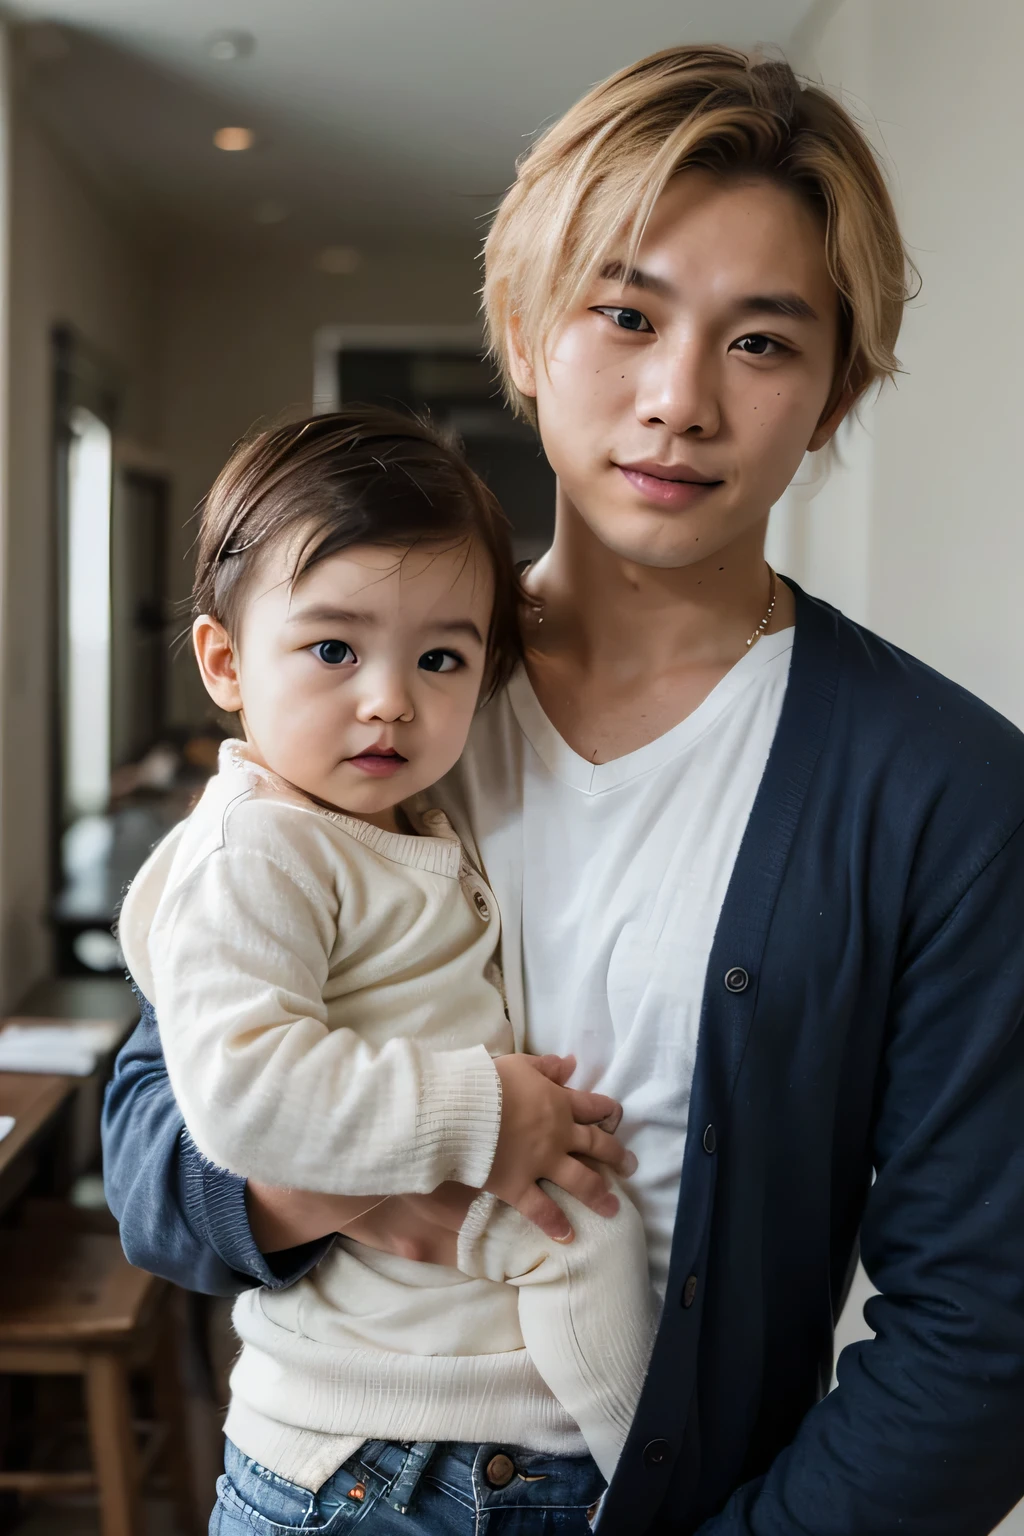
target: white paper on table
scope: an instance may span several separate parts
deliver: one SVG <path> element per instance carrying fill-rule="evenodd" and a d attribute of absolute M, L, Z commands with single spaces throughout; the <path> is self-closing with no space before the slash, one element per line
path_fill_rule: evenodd
<path fill-rule="evenodd" d="M 53 1022 L 28 1018 L 16 1018 L 8 1021 L 0 1031 L 0 1070 L 87 1076 L 96 1070 L 100 1057 L 118 1045 L 124 1027 L 112 1020 L 90 1020 Z"/>
<path fill-rule="evenodd" d="M 16 1122 L 14 1117 L 7 1115 L 0 1115 L 0 1142 L 14 1129 Z"/>

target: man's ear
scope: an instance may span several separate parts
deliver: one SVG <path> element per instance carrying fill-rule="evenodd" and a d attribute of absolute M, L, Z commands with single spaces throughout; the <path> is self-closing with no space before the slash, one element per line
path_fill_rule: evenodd
<path fill-rule="evenodd" d="M 203 614 L 194 621 L 192 633 L 194 648 L 202 679 L 208 693 L 220 709 L 228 713 L 238 712 L 243 708 L 238 673 L 238 661 L 234 645 L 224 626 L 214 617 Z"/>
<path fill-rule="evenodd" d="M 855 403 L 856 396 L 850 390 L 843 390 L 832 408 L 826 407 L 828 414 L 822 417 L 815 429 L 807 448 L 807 452 L 816 452 L 825 446 L 833 437 Z"/>
<path fill-rule="evenodd" d="M 537 393 L 534 367 L 532 354 L 526 347 L 518 314 L 513 314 L 509 320 L 506 335 L 509 372 L 513 382 L 521 394 L 534 399 Z"/>

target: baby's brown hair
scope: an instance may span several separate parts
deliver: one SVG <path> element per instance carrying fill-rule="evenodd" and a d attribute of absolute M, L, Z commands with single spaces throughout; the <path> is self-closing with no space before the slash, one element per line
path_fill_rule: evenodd
<path fill-rule="evenodd" d="M 475 540 L 487 556 L 494 580 L 494 602 L 487 640 L 486 695 L 492 694 L 506 682 L 521 655 L 519 612 L 522 593 L 514 563 L 510 526 L 494 495 L 470 467 L 458 446 L 430 423 L 387 408 L 352 405 L 334 413 L 308 416 L 252 435 L 238 445 L 209 492 L 203 508 L 192 597 L 193 615 L 208 614 L 235 633 L 246 589 L 258 562 L 268 549 L 291 537 L 299 540 L 291 581 L 293 585 L 321 560 L 357 545 L 384 545 L 401 550 L 424 544 L 450 547 Z"/>

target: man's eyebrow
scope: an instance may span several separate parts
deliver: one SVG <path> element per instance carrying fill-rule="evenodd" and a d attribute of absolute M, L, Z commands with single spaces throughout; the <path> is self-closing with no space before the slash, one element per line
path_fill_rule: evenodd
<path fill-rule="evenodd" d="M 736 306 L 738 313 L 746 315 L 759 314 L 770 314 L 790 318 L 815 321 L 819 318 L 818 313 L 805 298 L 794 292 L 779 293 L 747 296 L 740 300 Z"/>
<path fill-rule="evenodd" d="M 599 275 L 602 279 L 618 283 L 624 287 L 634 288 L 668 298 L 676 297 L 676 289 L 665 280 L 635 267 L 627 267 L 621 260 L 614 260 L 605 264 L 601 269 Z"/>
<path fill-rule="evenodd" d="M 781 292 L 745 296 L 736 302 L 735 311 L 741 315 L 766 314 L 802 320 L 818 320 L 818 314 L 808 301 L 796 292 Z M 639 268 L 626 266 L 618 259 L 603 266 L 599 274 L 602 279 L 618 283 L 625 287 L 650 292 L 669 299 L 677 297 L 677 290 L 667 281 Z"/>
<path fill-rule="evenodd" d="M 381 617 L 371 612 L 343 609 L 327 604 L 311 604 L 290 612 L 287 623 L 321 623 L 349 625 L 361 625 L 365 627 L 380 627 Z M 482 645 L 485 643 L 477 624 L 469 619 L 429 621 L 425 627 L 433 633 L 448 634 L 464 633 Z"/>

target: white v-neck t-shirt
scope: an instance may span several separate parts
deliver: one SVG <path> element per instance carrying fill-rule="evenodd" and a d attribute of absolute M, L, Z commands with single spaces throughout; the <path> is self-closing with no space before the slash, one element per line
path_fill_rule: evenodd
<path fill-rule="evenodd" d="M 593 765 L 570 748 L 547 719 L 523 670 L 479 716 L 460 765 L 439 788 L 440 800 L 475 850 L 503 914 L 502 958 L 510 1014 L 520 1049 L 577 1056 L 574 1085 L 607 1093 L 623 1103 L 622 1135 L 640 1162 L 628 1186 L 645 1224 L 652 1283 L 665 1294 L 707 966 L 719 916 L 779 720 L 788 678 L 794 632 L 791 628 L 760 639 L 688 717 L 653 742 L 614 761 Z"/>

